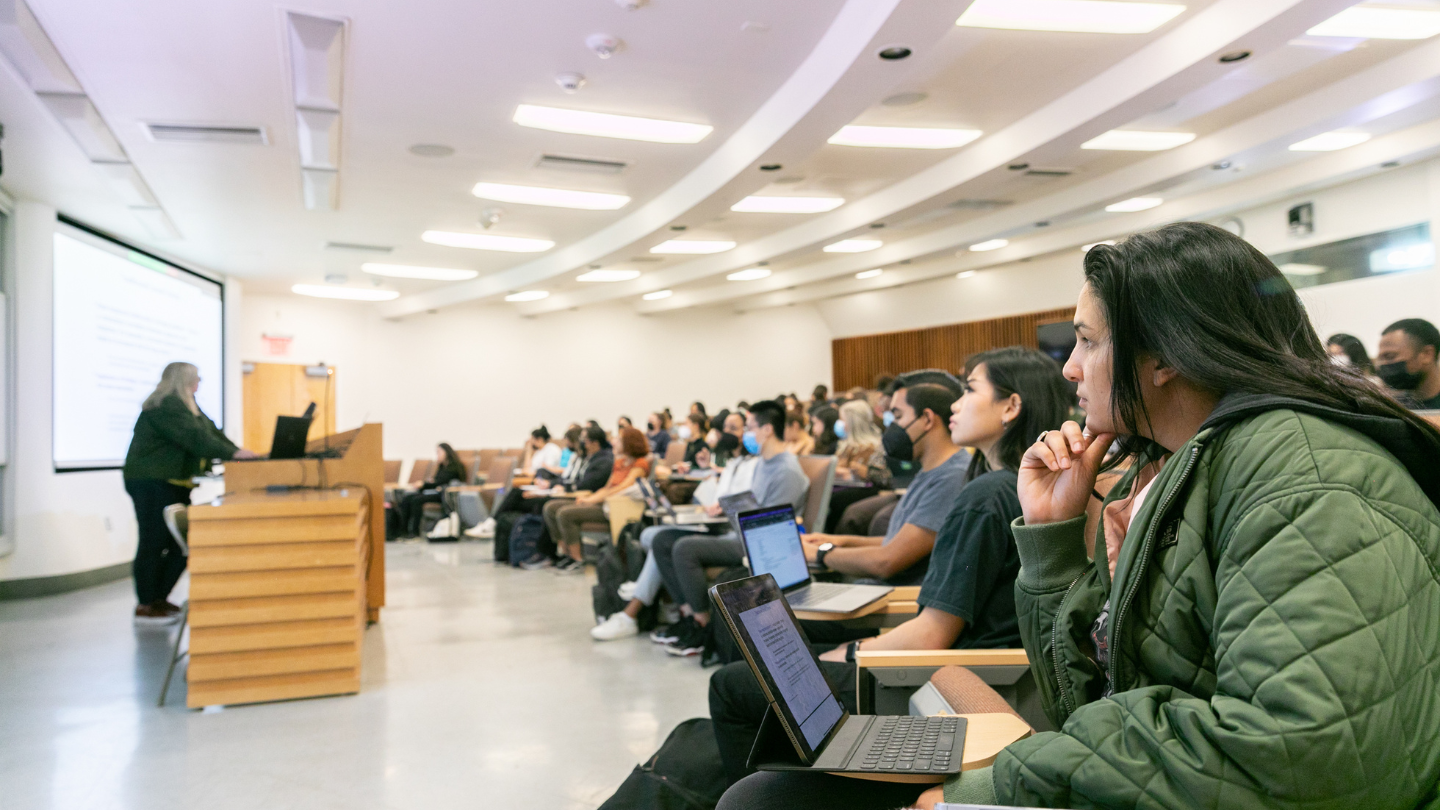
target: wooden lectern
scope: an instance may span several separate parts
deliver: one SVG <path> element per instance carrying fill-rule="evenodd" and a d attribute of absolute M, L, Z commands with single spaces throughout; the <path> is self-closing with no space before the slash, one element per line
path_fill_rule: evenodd
<path fill-rule="evenodd" d="M 385 562 L 384 465 L 382 447 L 382 425 L 371 422 L 357 429 L 310 441 L 306 448 L 307 454 L 329 451 L 335 457 L 274 460 L 231 461 L 225 467 L 225 488 L 230 494 L 263 491 L 266 486 L 279 485 L 334 488 L 342 484 L 364 487 L 368 494 L 369 557 L 366 578 L 366 604 L 367 620 L 372 623 L 379 620 L 379 609 L 385 605 Z"/>

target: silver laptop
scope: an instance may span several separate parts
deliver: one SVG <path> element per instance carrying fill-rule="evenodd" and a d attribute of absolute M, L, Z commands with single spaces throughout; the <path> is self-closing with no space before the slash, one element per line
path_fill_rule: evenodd
<path fill-rule="evenodd" d="M 756 576 L 769 574 L 773 576 L 792 609 L 814 612 L 835 613 L 850 613 L 886 596 L 894 589 L 890 586 L 814 582 L 810 574 L 792 506 L 787 505 L 746 511 L 737 517 L 751 573 Z"/>
<path fill-rule="evenodd" d="M 675 525 L 701 525 L 711 523 L 723 523 L 727 519 L 721 516 L 712 517 L 705 512 L 705 508 L 700 505 L 690 505 L 674 506 L 663 493 L 658 491 L 647 479 L 641 478 L 636 482 L 647 505 L 655 515 L 663 520 L 667 519 Z"/>

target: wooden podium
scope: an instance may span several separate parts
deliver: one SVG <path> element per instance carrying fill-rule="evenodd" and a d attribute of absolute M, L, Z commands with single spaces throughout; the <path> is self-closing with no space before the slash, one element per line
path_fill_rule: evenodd
<path fill-rule="evenodd" d="M 340 484 L 363 487 L 368 493 L 369 521 L 368 565 L 365 578 L 367 620 L 372 623 L 379 620 L 379 609 L 385 605 L 385 552 L 384 473 L 382 446 L 382 425 L 370 422 L 357 429 L 310 441 L 306 448 L 307 453 L 319 453 L 328 448 L 336 457 L 319 459 L 313 458 L 273 460 L 233 461 L 227 463 L 224 476 L 226 491 L 230 493 L 252 492 L 276 485 L 336 488 Z"/>

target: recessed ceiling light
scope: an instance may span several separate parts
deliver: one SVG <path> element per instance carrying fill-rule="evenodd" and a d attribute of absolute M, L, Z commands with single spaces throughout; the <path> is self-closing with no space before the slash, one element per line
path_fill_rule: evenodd
<path fill-rule="evenodd" d="M 865 279 L 874 278 L 880 276 L 883 272 L 883 268 L 872 269 L 858 272 L 855 276 L 856 279 Z"/>
<path fill-rule="evenodd" d="M 1377 8 L 1361 5 L 1348 8 L 1305 32 L 1312 36 L 1410 40 L 1426 39 L 1440 33 L 1440 11 L 1425 9 Z"/>
<path fill-rule="evenodd" d="M 997 238 L 968 246 L 971 252 L 983 252 L 996 250 L 1008 246 L 1009 242 L 1007 239 Z"/>
<path fill-rule="evenodd" d="M 1283 273 L 1289 275 L 1298 275 L 1307 276 L 1323 274 L 1328 268 L 1324 266 L 1307 264 L 1290 263 L 1280 265 L 1278 269 Z"/>
<path fill-rule="evenodd" d="M 973 141 L 982 135 L 982 131 L 969 129 L 863 126 L 850 125 L 843 127 L 827 141 L 831 144 L 860 147 L 928 149 L 942 149 L 957 148 Z"/>
<path fill-rule="evenodd" d="M 475 278 L 479 273 L 474 270 L 401 265 L 378 263 L 362 263 L 361 270 L 369 274 L 390 277 L 450 281 L 457 281 Z"/>
<path fill-rule="evenodd" d="M 346 287 L 308 284 L 294 284 L 291 292 L 312 297 L 361 301 L 383 301 L 396 299 L 400 295 L 399 291 L 368 288 Z"/>
<path fill-rule="evenodd" d="M 409 147 L 408 151 L 415 155 L 425 157 L 447 157 L 453 155 L 455 151 L 454 147 L 438 144 L 416 144 Z"/>
<path fill-rule="evenodd" d="M 1335 151 L 1366 142 L 1371 138 L 1370 134 L 1362 132 L 1350 132 L 1332 131 L 1315 136 L 1293 144 L 1288 147 L 1290 151 L 1315 152 Z"/>
<path fill-rule="evenodd" d="M 1196 137 L 1195 133 L 1127 130 L 1111 130 L 1082 144 L 1080 148 L 1088 150 L 1137 151 L 1161 151 L 1171 149 L 1193 141 Z"/>
<path fill-rule="evenodd" d="M 762 279 L 770 276 L 772 272 L 768 267 L 755 267 L 728 274 L 726 277 L 728 281 L 749 281 Z"/>
<path fill-rule="evenodd" d="M 554 247 L 554 242 L 549 240 L 470 233 L 435 231 L 431 230 L 422 233 L 422 241 L 445 246 L 494 251 L 527 253 L 544 251 Z"/>
<path fill-rule="evenodd" d="M 1114 2 L 1110 0 L 976 0 L 957 20 L 957 25 L 970 27 L 1017 30 L 1098 33 L 1140 34 L 1152 31 L 1185 11 L 1185 5 L 1144 2 Z"/>
<path fill-rule="evenodd" d="M 820 197 L 759 196 L 749 196 L 734 204 L 730 210 L 735 212 L 756 213 L 787 213 L 804 214 L 828 212 L 844 204 L 844 198 Z"/>
<path fill-rule="evenodd" d="M 518 105 L 512 121 L 523 126 L 565 133 L 664 143 L 695 143 L 705 138 L 714 128 L 707 125 L 556 108 L 524 104 Z"/>
<path fill-rule="evenodd" d="M 711 254 L 725 251 L 734 248 L 736 243 L 732 241 L 718 240 L 677 240 L 666 241 L 651 248 L 649 252 L 657 254 Z"/>
<path fill-rule="evenodd" d="M 1113 213 L 1126 213 L 1142 211 L 1157 207 L 1165 202 L 1162 198 L 1150 197 L 1135 197 L 1105 206 L 1105 211 Z"/>
<path fill-rule="evenodd" d="M 524 302 L 541 300 L 549 296 L 550 292 L 542 290 L 526 290 L 509 294 L 504 297 L 505 302 Z"/>
<path fill-rule="evenodd" d="M 959 279 L 965 279 L 970 278 L 976 275 L 978 271 L 974 270 L 961 271 L 963 272 L 958 273 L 956 277 Z"/>
<path fill-rule="evenodd" d="M 1103 240 L 1099 242 L 1087 244 L 1082 246 L 1082 252 L 1087 253 L 1094 248 L 1101 245 L 1112 245 L 1116 244 L 1115 240 Z"/>
<path fill-rule="evenodd" d="M 860 239 L 847 239 L 825 246 L 822 252 L 833 253 L 860 253 L 877 249 L 884 244 L 882 240 Z"/>
<path fill-rule="evenodd" d="M 576 281 L 591 283 L 609 283 L 629 281 L 639 277 L 642 272 L 632 269 L 595 269 L 578 276 Z"/>
<path fill-rule="evenodd" d="M 615 210 L 627 205 L 631 198 L 625 195 L 485 182 L 479 182 L 472 188 L 472 194 L 478 198 L 503 202 L 587 210 Z"/>
<path fill-rule="evenodd" d="M 641 299 L 648 301 L 661 300 L 673 296 L 673 290 L 665 289 L 644 294 Z"/>

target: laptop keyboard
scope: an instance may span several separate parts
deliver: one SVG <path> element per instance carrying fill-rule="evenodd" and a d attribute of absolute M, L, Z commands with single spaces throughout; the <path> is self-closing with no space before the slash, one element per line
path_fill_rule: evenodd
<path fill-rule="evenodd" d="M 793 608 L 805 605 L 814 605 L 841 594 L 847 590 L 848 585 L 841 583 L 819 583 L 813 582 L 795 599 L 787 598 Z"/>
<path fill-rule="evenodd" d="M 921 772 L 946 771 L 950 768 L 952 752 L 959 723 L 958 718 L 892 716 L 883 718 L 878 732 L 864 756 L 862 766 L 864 770 L 886 772 Z"/>

